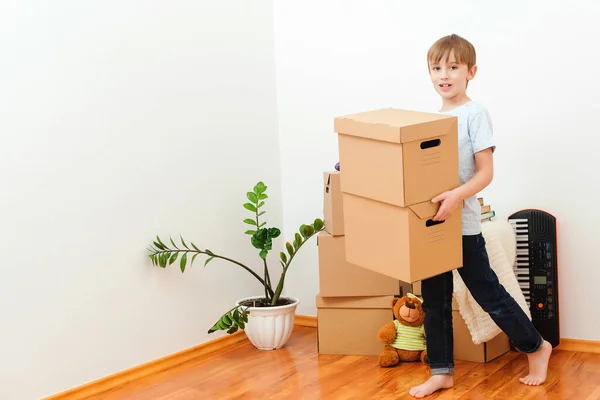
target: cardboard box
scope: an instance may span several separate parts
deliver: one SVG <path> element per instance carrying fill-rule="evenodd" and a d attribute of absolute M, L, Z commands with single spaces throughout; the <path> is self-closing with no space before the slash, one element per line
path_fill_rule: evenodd
<path fill-rule="evenodd" d="M 506 334 L 502 332 L 492 339 L 484 343 L 478 344 L 474 344 L 468 328 L 463 318 L 458 310 L 452 310 L 453 320 L 454 344 L 454 356 L 455 360 L 469 361 L 474 362 L 485 363 L 489 362 L 510 351 L 510 341 Z"/>
<path fill-rule="evenodd" d="M 317 316 L 318 354 L 327 354 L 377 356 L 383 349 L 384 345 L 378 341 L 377 335 L 381 326 L 393 320 L 393 311 L 391 307 L 393 296 L 361 297 L 323 297 L 319 295 L 316 298 Z"/>
<path fill-rule="evenodd" d="M 341 187 L 341 175 L 339 171 L 324 172 L 324 218 L 325 230 L 333 236 L 340 236 L 344 235 L 343 205 Z"/>
<path fill-rule="evenodd" d="M 422 296 L 421 284 L 421 280 L 413 283 L 401 282 L 401 294 L 404 295 L 407 293 L 411 293 L 417 296 Z"/>
<path fill-rule="evenodd" d="M 462 209 L 460 205 L 446 221 L 435 221 L 431 220 L 440 206 L 429 201 L 405 207 L 400 207 L 343 192 L 345 230 L 346 234 L 346 261 L 356 265 L 408 283 L 412 283 L 462 267 Z"/>
<path fill-rule="evenodd" d="M 458 170 L 458 126 L 457 117 L 434 113 L 429 113 L 389 108 L 359 113 L 335 118 L 334 129 L 338 134 L 338 142 L 340 162 L 344 175 L 341 184 L 341 191 L 402 207 L 429 201 L 442 192 L 453 189 L 459 185 Z"/>
<path fill-rule="evenodd" d="M 317 237 L 319 268 L 319 275 L 320 295 L 324 297 L 378 296 L 393 295 L 400 295 L 402 290 L 400 281 L 355 265 L 347 262 L 345 258 L 345 236 L 334 236 L 321 230 Z"/>

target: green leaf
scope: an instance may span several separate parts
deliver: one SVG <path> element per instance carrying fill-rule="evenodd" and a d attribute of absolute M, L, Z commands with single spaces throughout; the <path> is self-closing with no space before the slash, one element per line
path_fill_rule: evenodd
<path fill-rule="evenodd" d="M 251 192 L 247 192 L 247 197 L 249 201 L 256 204 L 258 201 L 258 197 L 256 193 Z"/>
<path fill-rule="evenodd" d="M 213 260 L 214 256 L 210 256 L 212 257 L 207 258 L 204 264 L 205 268 L 207 264 L 212 260 Z"/>
<path fill-rule="evenodd" d="M 305 225 L 305 233 L 307 238 L 313 236 L 315 232 L 314 228 L 310 225 Z"/>
<path fill-rule="evenodd" d="M 257 225 L 255 220 L 248 218 L 243 221 L 243 222 L 249 224 L 249 225 L 253 225 L 255 226 Z"/>
<path fill-rule="evenodd" d="M 312 229 L 312 227 L 307 226 L 309 225 L 302 224 L 299 229 L 299 230 L 301 234 L 305 239 L 309 237 Z"/>
<path fill-rule="evenodd" d="M 176 253 L 176 252 L 172 254 L 169 260 L 169 265 L 173 264 L 176 260 L 178 257 L 178 255 L 179 253 Z"/>
<path fill-rule="evenodd" d="M 154 241 L 153 244 L 160 250 L 165 250 L 165 247 L 164 247 L 160 244 L 158 242 Z"/>
<path fill-rule="evenodd" d="M 230 327 L 227 331 L 228 334 L 232 334 L 236 332 L 238 330 L 238 326 L 234 325 Z"/>
<path fill-rule="evenodd" d="M 251 239 L 251 243 L 254 247 L 258 249 L 262 249 L 265 247 L 266 235 L 266 230 L 262 229 L 253 234 L 253 235 Z"/>
<path fill-rule="evenodd" d="M 208 249 L 205 249 L 205 252 L 210 255 L 214 255 L 214 253 Z"/>
<path fill-rule="evenodd" d="M 286 247 L 290 256 L 293 256 L 294 252 L 294 248 L 290 242 L 286 242 Z"/>
<path fill-rule="evenodd" d="M 265 214 L 267 212 L 265 211 L 261 211 L 258 215 L 259 217 Z"/>
<path fill-rule="evenodd" d="M 281 252 L 280 253 L 280 257 L 283 262 L 283 263 L 287 263 L 287 257 L 285 253 Z"/>
<path fill-rule="evenodd" d="M 323 229 L 324 227 L 324 222 L 320 219 L 316 218 L 318 219 L 315 219 L 313 226 L 316 231 L 319 231 Z"/>
<path fill-rule="evenodd" d="M 266 225 L 266 222 L 264 222 L 260 224 L 259 227 L 260 228 L 261 228 Z"/>
<path fill-rule="evenodd" d="M 256 184 L 254 188 L 254 193 L 258 195 L 259 195 L 265 192 L 267 188 L 262 181 Z"/>
<path fill-rule="evenodd" d="M 188 245 L 186 244 L 182 236 L 180 234 L 180 239 L 182 243 L 185 248 L 189 249 Z"/>
<path fill-rule="evenodd" d="M 165 249 L 168 248 L 161 240 L 158 235 L 157 237 L 158 243 L 164 247 Z"/>
<path fill-rule="evenodd" d="M 266 259 L 268 252 L 267 250 L 261 250 L 259 254 L 259 255 L 263 260 Z"/>
<path fill-rule="evenodd" d="M 268 198 L 267 194 L 263 194 L 265 193 L 261 194 L 258 197 L 259 200 L 264 200 Z"/>
<path fill-rule="evenodd" d="M 257 231 L 253 230 L 248 230 L 244 233 L 247 234 L 252 235 Z"/>
<path fill-rule="evenodd" d="M 239 320 L 239 315 L 240 317 L 238 309 L 236 308 L 233 313 L 233 318 L 237 323 Z"/>
<path fill-rule="evenodd" d="M 249 203 L 244 203 L 243 207 L 250 211 L 255 212 L 257 211 L 256 207 L 253 204 Z"/>
<path fill-rule="evenodd" d="M 258 205 L 258 208 L 262 207 L 265 203 L 263 200 L 262 203 L 261 201 Z"/>
<path fill-rule="evenodd" d="M 200 251 L 202 251 L 192 242 L 190 243 L 195 250 Z"/>
<path fill-rule="evenodd" d="M 169 254 L 170 253 L 162 253 L 160 257 L 160 266 L 163 268 L 165 268 L 168 260 Z"/>
<path fill-rule="evenodd" d="M 180 264 L 180 268 L 183 273 L 185 270 L 187 259 L 187 253 L 184 253 L 182 257 L 181 256 Z"/>
<path fill-rule="evenodd" d="M 196 253 L 192 258 L 190 264 L 190 266 L 192 266 L 195 259 L 200 253 Z"/>
<path fill-rule="evenodd" d="M 275 227 L 271 227 L 273 228 L 268 228 L 268 233 L 271 238 L 277 238 L 281 233 L 280 229 L 279 229 Z"/>
<path fill-rule="evenodd" d="M 173 237 L 170 237 L 170 241 L 175 248 L 178 249 L 179 249 L 176 245 L 172 238 Z"/>

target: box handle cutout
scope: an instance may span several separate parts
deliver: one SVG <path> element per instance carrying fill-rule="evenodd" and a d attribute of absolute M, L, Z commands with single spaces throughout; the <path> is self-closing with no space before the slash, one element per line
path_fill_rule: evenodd
<path fill-rule="evenodd" d="M 441 144 L 441 140 L 438 138 L 439 139 L 434 139 L 422 142 L 421 141 L 420 148 L 422 149 L 426 149 L 439 146 Z"/>
<path fill-rule="evenodd" d="M 329 173 L 326 186 L 325 191 L 327 193 L 329 193 L 329 189 L 331 176 Z"/>
<path fill-rule="evenodd" d="M 433 221 L 432 219 L 428 219 L 426 222 L 426 227 L 434 226 L 446 222 L 444 221 Z"/>

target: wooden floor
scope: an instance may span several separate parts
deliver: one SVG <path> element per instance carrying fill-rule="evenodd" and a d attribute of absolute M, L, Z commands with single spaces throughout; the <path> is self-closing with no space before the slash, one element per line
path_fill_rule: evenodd
<path fill-rule="evenodd" d="M 376 357 L 317 355 L 316 328 L 296 327 L 286 347 L 276 351 L 258 351 L 246 340 L 217 353 L 129 384 L 124 387 L 90 398 L 94 400 L 169 400 L 250 399 L 413 399 L 408 394 L 409 389 L 427 378 L 427 368 L 419 363 L 404 364 L 390 369 L 379 368 Z M 517 380 L 527 371 L 526 356 L 511 352 L 487 364 L 457 362 L 454 388 L 430 397 L 437 399 L 542 399 L 600 400 L 600 354 L 559 351 L 555 350 L 551 359 L 548 382 L 541 387 L 527 387 Z"/>

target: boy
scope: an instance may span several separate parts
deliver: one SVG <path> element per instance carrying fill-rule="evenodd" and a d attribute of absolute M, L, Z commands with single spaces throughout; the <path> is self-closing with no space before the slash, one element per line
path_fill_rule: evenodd
<path fill-rule="evenodd" d="M 431 80 L 442 101 L 440 112 L 458 116 L 459 167 L 459 187 L 436 196 L 432 201 L 441 204 L 434 220 L 443 220 L 453 213 L 462 200 L 463 267 L 457 270 L 473 297 L 507 335 L 515 347 L 528 356 L 529 374 L 519 380 L 526 385 L 539 385 L 545 381 L 548 363 L 552 350 L 551 344 L 544 340 L 515 300 L 506 291 L 491 268 L 485 246 L 485 241 L 481 233 L 480 207 L 476 195 L 492 182 L 493 174 L 493 153 L 495 148 L 490 117 L 485 107 L 469 98 L 466 93 L 468 81 L 473 79 L 477 70 L 475 49 L 468 41 L 456 35 L 449 35 L 438 40 L 428 51 L 427 58 Z M 452 315 L 453 276 L 451 271 L 422 281 L 423 308 L 426 313 L 424 324 L 427 341 L 427 351 L 432 375 L 426 382 L 409 390 L 412 396 L 422 398 L 438 390 L 452 387 L 454 373 Z"/>

